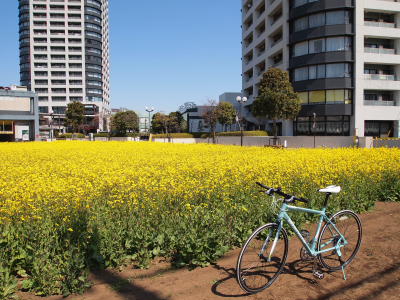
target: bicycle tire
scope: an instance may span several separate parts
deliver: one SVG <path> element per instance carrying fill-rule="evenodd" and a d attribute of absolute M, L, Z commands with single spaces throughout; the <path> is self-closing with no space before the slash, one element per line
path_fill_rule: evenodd
<path fill-rule="evenodd" d="M 330 220 L 338 229 L 348 242 L 348 244 L 340 248 L 341 252 L 341 256 L 334 250 L 319 254 L 318 257 L 321 264 L 326 269 L 334 271 L 340 270 L 350 264 L 358 252 L 361 245 L 362 237 L 362 225 L 360 219 L 353 211 L 348 210 L 344 210 L 338 212 L 331 217 Z M 334 246 L 340 241 L 340 237 L 334 229 L 332 225 L 326 222 L 323 227 L 319 236 L 317 246 L 318 251 L 320 251 L 323 244 L 333 240 Z M 332 245 L 328 246 L 332 248 Z"/>
<path fill-rule="evenodd" d="M 267 257 L 261 254 L 260 251 L 270 231 L 272 237 L 267 244 L 265 253 L 270 253 L 275 238 L 278 225 L 274 223 L 270 223 L 262 226 L 255 230 L 247 240 L 242 248 L 238 258 L 236 269 L 237 280 L 240 287 L 245 291 L 252 294 L 257 293 L 269 287 L 277 278 L 282 273 L 288 254 L 288 237 L 285 229 L 283 227 L 272 257 L 269 262 Z M 247 262 L 250 259 L 251 266 L 247 266 Z"/>

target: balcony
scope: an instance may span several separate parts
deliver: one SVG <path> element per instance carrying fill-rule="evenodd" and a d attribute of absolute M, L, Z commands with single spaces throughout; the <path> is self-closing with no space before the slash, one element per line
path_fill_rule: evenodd
<path fill-rule="evenodd" d="M 244 73 L 244 76 L 245 82 L 248 82 L 253 79 L 253 69 L 250 70 Z"/>
<path fill-rule="evenodd" d="M 369 80 L 381 80 L 394 81 L 396 80 L 396 76 L 391 74 L 364 74 L 364 79 Z"/>
<path fill-rule="evenodd" d="M 261 17 L 265 12 L 266 10 L 265 3 L 263 0 L 258 7 L 257 7 L 255 11 L 256 17 L 257 19 Z"/>
<path fill-rule="evenodd" d="M 249 12 L 253 5 L 253 1 L 251 0 L 250 0 L 245 3 L 244 4 L 242 10 L 244 12 L 244 16 L 245 15 Z"/>
<path fill-rule="evenodd" d="M 251 50 L 251 52 L 244 56 L 244 62 L 246 65 L 250 63 L 253 59 L 253 53 Z"/>
<path fill-rule="evenodd" d="M 365 21 L 364 24 L 366 26 L 378 27 L 391 28 L 397 28 L 396 23 L 392 22 L 376 21 Z"/>
<path fill-rule="evenodd" d="M 266 46 L 265 45 L 265 41 L 263 42 L 257 46 L 256 45 L 256 49 L 257 57 L 258 57 L 265 53 Z"/>
<path fill-rule="evenodd" d="M 256 75 L 258 76 L 262 75 L 265 71 L 266 70 L 266 66 L 265 61 L 263 61 L 257 65 L 256 66 Z"/>
<path fill-rule="evenodd" d="M 283 53 L 281 53 L 283 52 L 279 53 L 270 57 L 269 60 L 272 66 L 272 67 L 276 67 L 282 64 L 283 62 Z"/>
<path fill-rule="evenodd" d="M 365 53 L 383 54 L 389 54 L 393 55 L 396 54 L 396 49 L 388 48 L 379 48 L 365 47 L 364 50 Z"/>
<path fill-rule="evenodd" d="M 256 38 L 260 37 L 265 31 L 266 30 L 265 23 L 264 21 L 262 22 L 257 26 L 255 30 L 256 36 Z"/>
<path fill-rule="evenodd" d="M 253 41 L 253 33 L 250 33 L 244 40 L 244 45 L 246 49 Z"/>
<path fill-rule="evenodd" d="M 364 14 L 364 25 L 366 26 L 375 27 L 392 28 L 396 28 L 395 15 L 386 13 L 372 12 L 366 11 Z"/>
<path fill-rule="evenodd" d="M 275 10 L 272 14 L 269 15 L 269 20 L 270 26 L 272 26 L 280 20 L 283 14 L 283 9 L 281 5 L 279 8 Z"/>
<path fill-rule="evenodd" d="M 249 18 L 244 21 L 243 25 L 244 31 L 247 31 L 253 24 L 253 18 L 252 14 Z"/>
<path fill-rule="evenodd" d="M 364 105 L 367 106 L 396 106 L 396 102 L 394 101 L 388 101 L 372 100 L 364 100 Z"/>

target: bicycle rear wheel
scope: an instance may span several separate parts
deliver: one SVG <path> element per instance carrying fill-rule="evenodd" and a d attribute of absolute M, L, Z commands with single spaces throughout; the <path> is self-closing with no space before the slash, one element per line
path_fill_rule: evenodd
<path fill-rule="evenodd" d="M 283 270 L 287 258 L 288 250 L 288 239 L 286 231 L 282 228 L 280 235 L 276 241 L 275 247 L 273 246 L 277 235 L 278 225 L 276 224 L 267 224 L 254 231 L 244 245 L 239 255 L 237 263 L 237 279 L 240 286 L 243 290 L 249 293 L 257 293 L 269 287 L 276 279 Z M 274 248 L 272 253 L 272 248 Z"/>
<path fill-rule="evenodd" d="M 339 270 L 351 263 L 359 250 L 362 238 L 362 226 L 359 217 L 353 212 L 349 210 L 345 210 L 339 212 L 332 216 L 330 220 L 344 237 L 348 243 L 340 248 L 340 256 L 338 251 L 334 250 L 322 253 L 318 257 L 322 266 L 329 270 Z M 337 246 L 338 244 L 343 246 L 343 241 L 338 233 L 330 223 L 325 223 L 325 224 L 318 239 L 318 244 L 317 248 L 319 251 Z"/>

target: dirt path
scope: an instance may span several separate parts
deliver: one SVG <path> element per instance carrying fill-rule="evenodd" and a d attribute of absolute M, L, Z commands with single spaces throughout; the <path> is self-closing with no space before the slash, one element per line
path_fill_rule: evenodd
<path fill-rule="evenodd" d="M 307 266 L 298 264 L 300 244 L 297 239 L 291 239 L 286 270 L 270 288 L 256 295 L 247 295 L 238 287 L 234 275 L 234 268 L 239 250 L 232 251 L 215 265 L 202 269 L 198 268 L 192 271 L 184 270 L 170 270 L 168 264 L 160 263 L 147 270 L 126 270 L 122 272 L 103 271 L 92 275 L 93 287 L 81 296 L 70 296 L 66 300 L 163 300 L 242 299 L 250 300 L 257 299 L 261 300 L 274 299 L 311 299 L 315 300 L 330 299 L 357 299 L 361 300 L 384 299 L 400 299 L 400 203 L 377 203 L 375 210 L 360 216 L 363 223 L 363 241 L 359 254 L 347 270 L 348 281 L 344 281 L 341 272 L 326 274 L 323 280 L 315 281 L 311 271 L 311 266 Z M 58 296 L 44 298 L 35 297 L 28 294 L 20 293 L 21 298 L 25 300 L 43 299 L 48 300 L 59 300 L 66 299 Z"/>

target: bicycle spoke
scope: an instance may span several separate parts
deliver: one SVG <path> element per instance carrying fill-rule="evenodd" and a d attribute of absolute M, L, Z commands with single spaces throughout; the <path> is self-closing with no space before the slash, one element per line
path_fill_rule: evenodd
<path fill-rule="evenodd" d="M 330 224 L 326 224 L 322 230 L 318 243 L 318 249 L 323 250 L 327 245 L 327 241 L 331 241 L 331 244 L 327 247 L 339 247 L 339 249 L 331 252 L 324 252 L 319 255 L 320 261 L 323 266 L 329 269 L 338 270 L 344 265 L 349 264 L 358 251 L 361 239 L 361 222 L 360 224 L 357 217 L 354 213 L 347 211 L 343 211 L 334 216 L 332 221 L 338 230 L 334 230 Z M 345 245 L 344 239 L 348 242 Z"/>
<path fill-rule="evenodd" d="M 258 232 L 254 233 L 250 239 L 246 243 L 239 257 L 237 271 L 238 281 L 242 288 L 248 292 L 255 292 L 263 289 L 272 284 L 283 268 L 283 265 L 287 255 L 287 238 L 284 232 L 284 238 L 278 238 L 275 243 L 272 243 L 272 239 L 275 239 L 277 232 L 277 226 L 270 225 L 260 229 Z M 276 244 L 270 260 L 268 260 L 273 244 Z M 272 237 L 269 241 L 265 236 Z"/>

